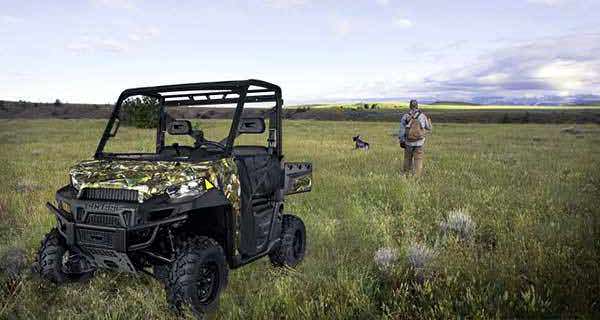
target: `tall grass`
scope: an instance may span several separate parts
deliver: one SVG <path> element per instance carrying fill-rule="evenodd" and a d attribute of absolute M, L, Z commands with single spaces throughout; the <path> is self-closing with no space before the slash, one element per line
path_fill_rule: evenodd
<path fill-rule="evenodd" d="M 418 179 L 401 174 L 402 154 L 393 135 L 397 128 L 391 123 L 287 121 L 284 130 L 286 159 L 292 161 L 312 160 L 314 167 L 313 193 L 288 197 L 287 208 L 305 220 L 308 236 L 306 260 L 295 270 L 276 270 L 264 259 L 230 273 L 230 280 L 215 318 L 227 319 L 396 319 L 415 318 L 600 317 L 600 136 L 595 129 L 581 137 L 565 134 L 556 125 L 437 125 L 426 147 L 424 176 Z M 13 247 L 24 248 L 31 263 L 41 238 L 55 223 L 43 204 L 52 199 L 57 188 L 67 183 L 68 166 L 93 154 L 105 121 L 79 120 L 1 121 L 0 126 L 0 255 Z M 58 287 L 42 282 L 26 273 L 16 282 L 3 281 L 0 297 L 0 318 L 123 319 L 174 318 L 167 307 L 161 285 L 147 276 L 102 272 L 88 283 Z M 152 132 L 140 129 L 120 128 L 130 138 L 117 142 L 116 149 L 129 147 L 152 148 Z M 351 137 L 360 133 L 371 145 L 369 152 L 353 151 Z M 455 217 L 457 209 L 469 213 L 469 237 L 461 237 L 464 219 Z M 200 125 L 227 132 L 223 121 L 207 121 Z"/>

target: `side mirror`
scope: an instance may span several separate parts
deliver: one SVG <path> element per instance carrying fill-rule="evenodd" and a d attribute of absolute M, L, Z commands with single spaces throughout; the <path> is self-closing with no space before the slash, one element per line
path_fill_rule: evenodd
<path fill-rule="evenodd" d="M 174 120 L 169 123 L 167 128 L 167 132 L 172 135 L 187 135 L 191 134 L 192 130 L 192 126 L 190 121 L 188 120 Z"/>
<path fill-rule="evenodd" d="M 266 127 L 264 118 L 242 118 L 239 125 L 238 132 L 239 133 L 260 134 L 265 132 L 265 127 Z"/>

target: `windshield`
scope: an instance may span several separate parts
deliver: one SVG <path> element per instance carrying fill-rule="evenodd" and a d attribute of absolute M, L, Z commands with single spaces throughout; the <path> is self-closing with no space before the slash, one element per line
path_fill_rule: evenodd
<path fill-rule="evenodd" d="M 161 106 L 158 99 L 144 96 L 135 96 L 126 99 L 119 110 L 111 131 L 112 135 L 108 139 L 103 150 L 104 156 L 133 159 L 168 160 L 185 160 L 192 157 L 210 157 L 223 153 L 233 120 L 223 119 L 208 119 L 215 116 L 217 112 L 222 113 L 222 117 L 232 119 L 236 106 L 199 107 Z M 189 134 L 183 133 L 173 134 L 167 129 L 173 121 L 180 121 L 183 119 L 188 120 L 191 126 Z M 163 130 L 160 129 L 161 123 L 161 114 L 164 122 Z"/>
<path fill-rule="evenodd" d="M 275 155 L 281 155 L 281 110 L 283 103 L 281 96 L 281 90 L 278 86 L 261 80 L 249 79 L 250 80 L 194 83 L 128 89 L 122 92 L 110 118 L 96 150 L 95 159 L 117 158 L 122 159 L 180 161 L 222 157 L 232 155 L 237 136 L 242 133 L 267 133 L 269 147 Z M 270 117 L 268 130 L 265 129 L 264 116 Z M 249 116 L 255 118 L 246 120 L 241 118 Z M 253 105 L 246 109 L 245 104 Z M 241 124 L 245 129 L 238 129 Z"/>

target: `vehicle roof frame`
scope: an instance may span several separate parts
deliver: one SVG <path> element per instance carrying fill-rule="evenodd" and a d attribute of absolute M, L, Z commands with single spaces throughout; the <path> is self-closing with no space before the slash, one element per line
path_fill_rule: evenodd
<path fill-rule="evenodd" d="M 138 95 L 153 97 L 160 101 L 160 108 L 159 125 L 157 129 L 157 150 L 162 142 L 160 136 L 165 129 L 165 107 L 174 106 L 223 105 L 230 104 L 236 104 L 233 118 L 224 152 L 227 156 L 232 154 L 234 141 L 238 135 L 239 123 L 244 107 L 246 103 L 257 103 L 274 102 L 275 106 L 270 110 L 276 114 L 270 120 L 269 128 L 276 131 L 275 153 L 278 157 L 282 158 L 282 112 L 283 102 L 281 88 L 277 85 L 261 80 L 250 79 L 246 80 L 193 83 L 126 89 L 119 96 L 97 147 L 94 158 L 99 159 L 107 158 L 107 154 L 103 152 L 105 146 L 111 136 L 112 129 L 119 115 L 123 103 L 127 98 Z M 195 93 L 179 93 L 186 91 L 207 91 Z M 187 98 L 187 100 L 167 100 L 174 98 Z M 212 97 L 216 95 L 221 95 L 220 99 Z M 227 97 L 231 95 L 237 95 L 237 97 Z M 197 97 L 204 97 L 198 101 Z"/>

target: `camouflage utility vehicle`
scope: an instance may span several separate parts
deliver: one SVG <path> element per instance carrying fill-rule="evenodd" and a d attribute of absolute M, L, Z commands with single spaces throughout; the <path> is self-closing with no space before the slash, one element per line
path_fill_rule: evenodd
<path fill-rule="evenodd" d="M 294 267 L 303 259 L 305 248 L 305 226 L 300 218 L 283 212 L 285 195 L 311 191 L 312 168 L 310 163 L 287 163 L 283 161 L 282 144 L 282 104 L 281 89 L 274 84 L 257 80 L 185 84 L 129 89 L 121 92 L 92 160 L 81 162 L 70 169 L 70 184 L 57 191 L 55 204 L 47 202 L 47 206 L 57 219 L 57 226 L 46 235 L 38 254 L 39 270 L 43 278 L 58 283 L 88 278 L 99 268 L 132 273 L 149 272 L 164 284 L 169 302 L 177 308 L 187 304 L 199 315 L 216 307 L 220 291 L 226 286 L 228 271 L 268 255 L 273 265 Z M 123 112 L 124 106 L 141 96 L 154 101 L 156 111 L 148 118 L 156 121 L 156 131 L 119 126 L 129 115 Z M 221 108 L 232 115 L 231 120 L 200 120 L 199 125 L 176 117 L 191 110 L 201 110 L 200 105 Z M 249 103 L 266 105 L 269 109 L 243 108 Z M 255 117 L 244 117 L 249 112 Z"/>

